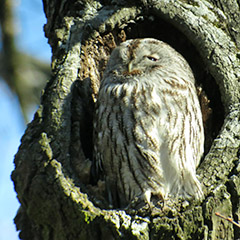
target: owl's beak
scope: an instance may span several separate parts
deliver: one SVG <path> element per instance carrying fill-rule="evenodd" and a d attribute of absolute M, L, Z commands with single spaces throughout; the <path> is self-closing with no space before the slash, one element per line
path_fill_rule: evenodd
<path fill-rule="evenodd" d="M 133 64 L 131 60 L 128 64 L 128 71 L 129 73 L 133 71 L 132 70 Z"/>

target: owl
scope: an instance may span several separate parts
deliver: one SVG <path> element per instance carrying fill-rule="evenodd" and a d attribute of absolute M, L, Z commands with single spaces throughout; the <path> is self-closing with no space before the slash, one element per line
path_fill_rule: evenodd
<path fill-rule="evenodd" d="M 203 153 L 204 139 L 204 132 L 201 112 L 195 86 L 195 80 L 190 67 L 184 58 L 176 51 L 166 43 L 152 38 L 126 40 L 114 49 L 107 64 L 100 86 L 97 100 L 94 124 L 94 151 L 95 171 L 102 175 L 106 183 L 106 190 L 109 202 L 113 206 L 122 207 L 126 206 L 136 198 L 142 199 L 149 204 L 152 196 L 162 199 L 178 197 L 202 199 L 203 195 L 200 183 L 196 175 L 196 169 Z"/>

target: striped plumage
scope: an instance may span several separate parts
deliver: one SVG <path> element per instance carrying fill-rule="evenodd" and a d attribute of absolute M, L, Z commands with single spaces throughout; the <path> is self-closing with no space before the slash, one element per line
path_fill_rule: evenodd
<path fill-rule="evenodd" d="M 149 203 L 152 193 L 160 198 L 165 198 L 169 195 L 173 196 L 194 197 L 199 199 L 203 196 L 200 184 L 196 176 L 196 170 L 203 152 L 204 136 L 201 112 L 196 92 L 193 74 L 189 66 L 182 56 L 167 44 L 157 40 L 148 38 L 142 39 L 129 40 L 123 43 L 112 52 L 100 86 L 97 105 L 94 127 L 95 134 L 94 139 L 94 158 L 98 170 L 102 171 L 106 183 L 109 201 L 114 206 L 125 206 L 136 197 L 143 197 Z"/>

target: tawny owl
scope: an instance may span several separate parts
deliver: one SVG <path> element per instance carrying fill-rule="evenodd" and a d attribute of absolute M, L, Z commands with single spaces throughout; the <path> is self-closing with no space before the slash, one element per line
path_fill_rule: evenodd
<path fill-rule="evenodd" d="M 109 201 L 113 205 L 125 206 L 135 198 L 140 197 L 149 203 L 152 195 L 165 199 L 169 196 L 181 196 L 185 198 L 193 197 L 199 199 L 203 196 L 199 180 L 196 175 L 196 170 L 203 152 L 204 134 L 201 111 L 195 87 L 195 80 L 189 65 L 182 56 L 166 43 L 151 38 L 128 40 L 113 50 L 109 60 L 101 82 L 98 96 L 94 128 L 95 133 L 94 140 L 94 156 L 98 169 L 102 170 L 106 184 Z"/>

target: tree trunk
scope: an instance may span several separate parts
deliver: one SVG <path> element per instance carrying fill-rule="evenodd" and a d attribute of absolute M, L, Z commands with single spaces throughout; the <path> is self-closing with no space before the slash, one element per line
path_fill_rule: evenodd
<path fill-rule="evenodd" d="M 15 169 L 12 176 L 21 206 L 15 220 L 22 239 L 171 239 L 237 239 L 240 235 L 240 228 L 214 214 L 217 212 L 238 222 L 240 217 L 240 178 L 239 151 L 240 140 L 239 107 L 240 89 L 239 84 L 240 74 L 239 55 L 240 35 L 240 18 L 239 1 L 235 0 L 230 1 L 218 0 L 207 1 L 203 0 L 176 1 L 166 0 L 144 0 L 126 1 L 102 0 L 65 1 L 44 0 L 44 8 L 47 18 L 45 32 L 52 49 L 52 76 L 47 85 L 41 100 L 41 104 L 32 122 L 28 125 L 15 158 Z M 92 117 L 100 80 L 108 58 L 113 48 L 124 39 L 153 37 L 168 43 L 181 53 L 187 60 L 193 69 L 200 91 L 200 100 L 202 107 L 206 135 L 205 155 L 198 169 L 198 174 L 202 183 L 205 197 L 202 202 L 193 201 L 189 202 L 177 200 L 170 206 L 162 211 L 142 212 L 128 211 L 106 208 L 105 201 L 101 194 L 101 185 L 91 185 L 90 170 L 92 155 Z"/>

